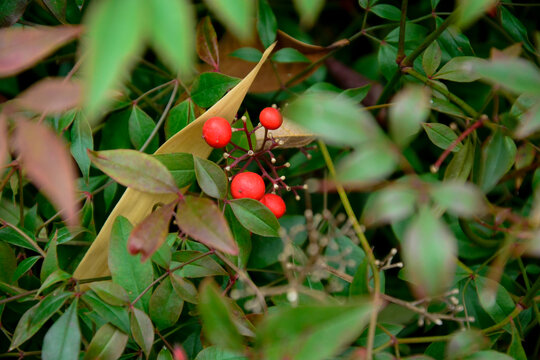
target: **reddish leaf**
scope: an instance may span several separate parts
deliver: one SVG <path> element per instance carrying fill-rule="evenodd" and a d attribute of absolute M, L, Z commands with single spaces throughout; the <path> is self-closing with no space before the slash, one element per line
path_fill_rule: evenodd
<path fill-rule="evenodd" d="M 195 240 L 200 242 L 212 248 L 234 255 L 238 255 L 238 247 L 232 236 L 232 235 L 222 211 L 216 206 L 214 202 L 208 199 L 190 196 L 185 196 L 184 201 L 180 202 L 177 209 L 177 223 L 180 228 Z"/>
<path fill-rule="evenodd" d="M 211 66 L 217 71 L 219 68 L 219 53 L 216 33 L 209 16 L 206 16 L 198 23 L 197 28 L 197 53 L 201 60 L 202 60 Z"/>
<path fill-rule="evenodd" d="M 68 149 L 56 134 L 45 125 L 19 119 L 14 136 L 14 146 L 20 156 L 22 165 L 28 177 L 52 202 L 62 212 L 62 216 L 69 225 L 74 226 L 78 224 L 78 208 L 76 192 L 76 184 L 77 172 Z"/>
<path fill-rule="evenodd" d="M 4 114 L 0 113 L 0 167 L 3 165 L 6 160 L 8 153 L 8 144 L 7 146 L 8 138 L 8 131 L 6 118 Z"/>
<path fill-rule="evenodd" d="M 149 155 L 133 150 L 126 150 L 95 151 L 87 150 L 93 164 L 116 181 L 121 184 L 139 191 L 157 194 L 175 194 L 179 191 L 172 176 L 165 166 L 158 160 Z"/>
<path fill-rule="evenodd" d="M 143 261 L 152 256 L 155 251 L 159 249 L 166 239 L 168 233 L 169 225 L 171 219 L 177 202 L 175 201 L 157 209 L 149 215 L 133 229 L 128 240 L 128 251 L 133 255 L 140 253 L 142 254 L 141 259 Z"/>
<path fill-rule="evenodd" d="M 63 45 L 78 37 L 82 31 L 82 27 L 78 26 L 57 26 L 55 27 L 13 27 L 0 30 L 0 77 L 4 77 L 14 75 L 32 66 Z"/>
<path fill-rule="evenodd" d="M 59 113 L 74 108 L 79 105 L 82 99 L 81 87 L 79 83 L 70 81 L 66 81 L 62 78 L 46 78 L 36 83 L 16 98 L 16 102 L 20 106 L 38 113 Z"/>

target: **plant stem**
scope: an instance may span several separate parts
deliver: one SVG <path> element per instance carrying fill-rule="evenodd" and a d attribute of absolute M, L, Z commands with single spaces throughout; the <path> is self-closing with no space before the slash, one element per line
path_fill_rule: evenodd
<path fill-rule="evenodd" d="M 405 40 L 406 19 L 408 3 L 408 0 L 402 0 L 401 14 L 399 35 L 398 48 L 396 62 L 399 63 L 402 61 L 405 56 L 404 50 Z"/>
<path fill-rule="evenodd" d="M 0 220 L 1 224 L 11 228 L 24 238 L 34 249 L 37 252 L 43 257 L 47 256 L 46 255 L 46 254 L 33 239 L 29 237 L 26 233 L 21 230 L 16 226 L 4 220 Z"/>
<path fill-rule="evenodd" d="M 405 57 L 401 63 L 401 67 L 406 67 L 411 66 L 416 58 L 434 41 L 448 28 L 448 26 L 455 22 L 457 16 L 457 12 L 455 10 L 449 17 L 445 19 L 445 20 L 437 29 L 427 36 L 421 44 L 408 55 Z"/>
<path fill-rule="evenodd" d="M 450 100 L 459 106 L 467 113 L 474 118 L 478 118 L 479 114 L 476 110 L 469 105 L 463 100 L 435 82 L 434 82 L 428 78 L 414 70 L 413 68 L 405 68 L 404 72 L 416 78 L 432 88 L 433 89 L 439 92 L 445 96 Z"/>
<path fill-rule="evenodd" d="M 336 183 L 336 189 L 339 195 L 349 220 L 352 224 L 357 236 L 368 259 L 373 275 L 374 288 L 373 293 L 373 298 L 376 308 L 372 311 L 368 330 L 367 349 L 367 360 L 372 358 L 373 347 L 377 320 L 380 292 L 380 279 L 379 270 L 376 264 L 374 255 L 367 239 L 365 236 L 363 228 L 360 225 L 349 201 L 343 186 L 337 181 L 337 177 L 334 165 L 325 143 L 320 139 L 318 143 L 328 169 L 332 178 Z"/>
<path fill-rule="evenodd" d="M 155 285 L 168 276 L 172 273 L 182 268 L 187 265 L 207 256 L 215 253 L 214 249 L 206 252 L 175 267 L 167 271 L 156 279 L 150 284 L 131 302 L 131 306 L 133 306 Z"/>
<path fill-rule="evenodd" d="M 236 272 L 239 277 L 253 290 L 256 296 L 259 301 L 264 313 L 266 314 L 268 310 L 265 298 L 263 294 L 257 286 L 251 279 L 247 273 L 238 267 L 233 263 L 225 256 L 218 252 L 214 253 L 225 263 L 232 269 Z"/>
<path fill-rule="evenodd" d="M 172 93 L 168 102 L 161 116 L 153 130 L 143 145 L 139 150 L 139 151 L 143 152 L 148 146 L 154 137 L 155 137 L 164 121 L 173 103 L 178 89 L 178 84 L 180 83 L 176 80 L 172 80 L 174 81 L 174 87 Z"/>

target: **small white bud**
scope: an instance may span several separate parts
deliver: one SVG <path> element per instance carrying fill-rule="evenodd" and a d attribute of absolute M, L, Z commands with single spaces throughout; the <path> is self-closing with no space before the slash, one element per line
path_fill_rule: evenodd
<path fill-rule="evenodd" d="M 274 189 L 278 189 L 279 187 L 279 185 L 278 184 L 274 184 L 273 187 Z"/>
<path fill-rule="evenodd" d="M 296 201 L 299 201 L 301 199 L 299 195 L 296 195 L 295 197 Z"/>
<path fill-rule="evenodd" d="M 231 169 L 231 167 L 230 166 L 226 166 L 224 169 L 226 170 L 224 171 L 230 171 Z"/>
<path fill-rule="evenodd" d="M 286 186 L 286 191 L 291 191 L 291 187 L 290 186 Z"/>
<path fill-rule="evenodd" d="M 375 265 L 378 266 L 380 266 L 381 262 L 377 259 L 375 261 Z"/>
<path fill-rule="evenodd" d="M 443 324 L 442 320 L 437 318 L 437 319 L 434 320 L 434 322 L 435 324 L 440 326 L 441 325 Z"/>
<path fill-rule="evenodd" d="M 401 262 L 397 262 L 399 263 L 395 263 L 395 266 L 399 268 L 403 268 L 403 263 Z"/>
<path fill-rule="evenodd" d="M 223 158 L 227 159 L 228 157 L 229 159 L 230 154 L 225 152 L 224 154 L 223 152 Z"/>
<path fill-rule="evenodd" d="M 279 140 L 278 143 L 280 145 L 284 145 L 285 142 L 283 140 Z"/>
<path fill-rule="evenodd" d="M 253 150 L 249 150 L 247 154 L 250 156 L 253 156 L 254 154 Z"/>
<path fill-rule="evenodd" d="M 283 165 L 287 168 L 288 168 L 292 165 L 288 162 L 287 162 Z"/>
<path fill-rule="evenodd" d="M 455 305 L 459 304 L 459 301 L 456 297 L 452 296 L 451 298 L 450 296 L 450 301 Z"/>
<path fill-rule="evenodd" d="M 287 297 L 288 301 L 292 303 L 296 303 L 298 299 L 298 294 L 296 290 L 293 289 L 287 292 Z"/>
<path fill-rule="evenodd" d="M 272 108 L 277 109 L 277 103 L 276 105 L 275 103 L 271 105 Z"/>
<path fill-rule="evenodd" d="M 306 156 L 306 157 L 308 160 L 312 159 L 312 155 L 308 153 Z"/>
<path fill-rule="evenodd" d="M 274 164 L 276 163 L 276 158 L 272 157 L 271 159 L 271 163 Z"/>
<path fill-rule="evenodd" d="M 246 116 L 243 116 L 241 117 L 242 121 L 245 121 L 243 122 L 247 121 L 247 117 Z"/>
<path fill-rule="evenodd" d="M 281 176 L 280 178 L 283 182 L 286 178 L 285 176 Z"/>
<path fill-rule="evenodd" d="M 303 186 L 302 186 L 304 190 L 308 190 L 308 184 L 303 184 Z"/>
<path fill-rule="evenodd" d="M 397 250 L 396 248 L 392 248 L 390 252 L 391 257 L 392 256 L 396 255 L 398 251 Z"/>
<path fill-rule="evenodd" d="M 430 166 L 430 170 L 432 173 L 436 173 L 440 170 L 439 169 L 437 166 L 433 165 Z"/>
<path fill-rule="evenodd" d="M 455 307 L 455 311 L 458 313 L 463 311 L 464 309 L 465 308 L 461 305 L 459 305 Z"/>

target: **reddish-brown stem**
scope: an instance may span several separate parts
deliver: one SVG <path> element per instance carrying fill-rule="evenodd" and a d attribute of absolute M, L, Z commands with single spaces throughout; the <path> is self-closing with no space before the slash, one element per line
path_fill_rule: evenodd
<path fill-rule="evenodd" d="M 479 120 L 474 123 L 473 125 L 468 128 L 457 138 L 453 141 L 450 145 L 441 155 L 436 162 L 433 167 L 434 167 L 435 171 L 438 171 L 443 162 L 457 145 L 462 141 L 470 134 L 475 130 L 482 126 L 484 121 L 486 120 L 486 116 L 482 115 Z"/>

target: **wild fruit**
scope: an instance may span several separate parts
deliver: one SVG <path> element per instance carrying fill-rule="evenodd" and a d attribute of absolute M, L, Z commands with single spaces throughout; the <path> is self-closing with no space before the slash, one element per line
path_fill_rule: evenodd
<path fill-rule="evenodd" d="M 283 118 L 280 112 L 276 109 L 272 107 L 266 107 L 260 112 L 259 119 L 260 123 L 268 130 L 273 130 L 277 129 L 281 126 L 283 122 Z"/>
<path fill-rule="evenodd" d="M 232 134 L 232 130 L 230 125 L 228 121 L 221 117 L 213 117 L 208 119 L 203 126 L 202 133 L 204 139 L 208 145 L 214 148 L 221 148 L 225 146 L 230 142 Z"/>
<path fill-rule="evenodd" d="M 255 173 L 251 172 L 244 172 L 238 174 L 232 179 L 231 186 L 231 192 L 232 196 L 236 199 L 243 198 L 249 198 L 257 200 L 261 199 L 263 197 L 265 190 L 265 185 L 263 180 L 261 176 Z"/>
<path fill-rule="evenodd" d="M 266 206 L 267 206 L 274 215 L 278 218 L 282 217 L 285 213 L 286 211 L 286 207 L 285 203 L 281 197 L 277 195 L 273 194 L 265 194 L 260 201 Z"/>

